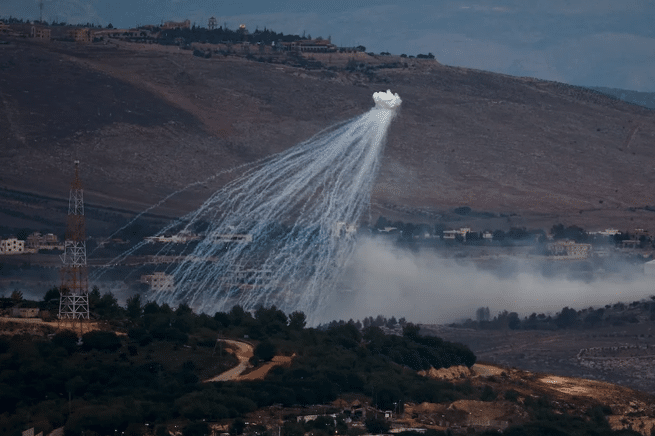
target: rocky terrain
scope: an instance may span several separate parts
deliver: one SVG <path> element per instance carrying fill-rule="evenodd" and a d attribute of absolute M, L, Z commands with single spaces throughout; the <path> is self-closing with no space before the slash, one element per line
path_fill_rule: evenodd
<path fill-rule="evenodd" d="M 404 102 L 401 113 L 391 126 L 381 172 L 373 194 L 372 215 L 419 221 L 427 216 L 434 219 L 461 205 L 500 216 L 507 226 L 550 227 L 556 221 L 590 227 L 650 228 L 655 224 L 655 214 L 645 207 L 655 204 L 650 190 L 655 178 L 651 143 L 655 135 L 654 112 L 591 91 L 556 83 L 445 66 L 433 60 L 375 56 L 312 54 L 324 67 L 309 70 L 282 63 L 257 62 L 241 56 L 214 56 L 206 60 L 178 47 L 142 46 L 137 44 L 87 45 L 59 42 L 44 44 L 15 38 L 0 46 L 0 151 L 4 165 L 0 181 L 0 212 L 5 226 L 43 228 L 63 223 L 74 158 L 80 158 L 91 231 L 110 232 L 136 213 L 189 184 L 202 181 L 151 212 L 161 219 L 190 211 L 250 162 L 288 148 L 335 123 L 363 113 L 372 106 L 371 93 L 389 88 L 400 94 Z M 369 68 L 395 60 L 402 61 L 397 68 Z M 357 71 L 345 71 L 346 59 L 357 61 Z M 483 217 L 466 223 L 484 228 Z"/>
<path fill-rule="evenodd" d="M 655 353 L 655 340 L 652 333 L 652 323 L 637 325 L 628 325 L 621 327 L 604 327 L 591 330 L 578 330 L 574 329 L 550 331 L 537 330 L 529 331 L 516 331 L 508 330 L 500 331 L 457 329 L 441 326 L 426 327 L 426 331 L 452 341 L 458 341 L 467 345 L 474 351 L 480 360 L 522 369 L 614 383 L 655 394 L 655 369 L 652 364 Z"/>

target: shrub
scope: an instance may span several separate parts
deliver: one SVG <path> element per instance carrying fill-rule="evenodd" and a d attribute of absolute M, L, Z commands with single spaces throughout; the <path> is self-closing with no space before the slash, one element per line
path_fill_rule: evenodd
<path fill-rule="evenodd" d="M 86 351 L 90 351 L 91 349 L 104 350 L 112 352 L 118 350 L 121 346 L 121 342 L 119 337 L 115 333 L 106 331 L 93 331 L 83 335 L 82 340 L 83 344 L 82 348 Z"/>
<path fill-rule="evenodd" d="M 266 340 L 260 343 L 254 350 L 254 357 L 260 360 L 266 361 L 270 361 L 275 355 L 277 351 L 275 345 L 271 342 Z"/>
<path fill-rule="evenodd" d="M 367 431 L 372 434 L 380 434 L 387 433 L 390 427 L 389 423 L 385 420 L 374 416 L 371 416 L 366 419 L 365 424 Z"/>
<path fill-rule="evenodd" d="M 504 393 L 504 398 L 509 401 L 516 402 L 517 402 L 519 395 L 519 394 L 516 390 L 512 389 L 509 390 Z"/>
<path fill-rule="evenodd" d="M 492 401 L 496 399 L 497 395 L 496 391 L 495 393 L 492 387 L 488 385 L 485 385 L 482 392 L 481 397 L 480 396 L 481 401 Z"/>

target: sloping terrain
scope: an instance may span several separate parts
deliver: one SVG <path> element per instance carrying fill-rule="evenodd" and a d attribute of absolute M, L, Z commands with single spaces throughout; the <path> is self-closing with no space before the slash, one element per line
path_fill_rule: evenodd
<path fill-rule="evenodd" d="M 470 383 L 475 386 L 484 386 L 487 390 L 481 401 L 471 400 L 458 400 L 448 404 L 436 404 L 424 403 L 405 407 L 405 424 L 414 428 L 432 424 L 439 428 L 454 425 L 502 429 L 507 426 L 525 423 L 531 410 L 546 406 L 551 407 L 556 415 L 573 415 L 594 417 L 592 412 L 595 405 L 602 411 L 613 430 L 631 429 L 645 435 L 651 434 L 651 429 L 655 427 L 655 415 L 649 395 L 618 385 L 581 378 L 564 377 L 543 373 L 537 373 L 488 364 L 477 364 L 472 367 L 467 376 L 455 380 L 444 378 L 454 383 Z M 439 379 L 443 378 L 431 375 L 431 378 Z"/>
<path fill-rule="evenodd" d="M 371 93 L 389 88 L 404 98 L 401 113 L 392 125 L 380 175 L 374 191 L 372 218 L 379 214 L 409 220 L 432 220 L 452 208 L 465 205 L 504 216 L 504 225 L 548 226 L 558 222 L 587 226 L 654 227 L 655 213 L 642 208 L 655 204 L 651 188 L 655 181 L 655 152 L 650 146 L 655 136 L 655 112 L 589 91 L 556 83 L 443 66 L 430 60 L 408 60 L 407 68 L 381 69 L 369 74 L 324 69 L 309 71 L 284 65 L 254 62 L 237 56 L 193 57 L 191 51 L 134 45 L 108 46 L 85 46 L 63 43 L 44 45 L 18 39 L 0 47 L 0 135 L 3 170 L 0 180 L 0 214 L 8 226 L 26 226 L 28 216 L 35 227 L 63 221 L 73 159 L 80 158 L 87 202 L 98 211 L 89 226 L 95 230 L 112 231 L 132 213 L 140 211 L 185 186 L 293 146 L 334 123 L 361 114 L 372 106 Z M 214 190 L 240 172 L 240 168 L 193 187 L 152 212 L 174 217 L 194 208 Z M 330 58 L 314 54 L 315 59 L 329 66 Z"/>

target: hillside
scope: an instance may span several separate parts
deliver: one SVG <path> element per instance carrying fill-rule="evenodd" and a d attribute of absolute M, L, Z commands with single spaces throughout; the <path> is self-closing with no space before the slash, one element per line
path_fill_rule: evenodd
<path fill-rule="evenodd" d="M 3 223 L 11 227 L 49 227 L 63 222 L 74 156 L 80 158 L 91 232 L 112 231 L 128 217 L 189 184 L 293 146 L 334 123 L 361 114 L 372 106 L 371 93 L 389 88 L 400 94 L 404 101 L 400 116 L 392 123 L 380 176 L 374 190 L 372 214 L 411 220 L 434 220 L 452 208 L 465 205 L 496 214 L 496 219 L 472 225 L 494 228 L 513 225 L 550 227 L 556 221 L 590 227 L 655 227 L 655 214 L 641 208 L 655 204 L 651 190 L 655 177 L 652 164 L 655 152 L 650 145 L 655 134 L 654 112 L 591 91 L 555 83 L 444 66 L 432 60 L 400 59 L 407 67 L 348 72 L 342 68 L 346 61 L 336 55 L 312 55 L 324 68 L 309 70 L 280 64 L 259 62 L 236 56 L 203 58 L 178 48 L 132 44 L 83 46 L 70 43 L 38 44 L 25 39 L 0 46 L 0 130 L 4 168 L 0 180 L 0 210 Z M 173 217 L 192 209 L 239 170 L 221 175 L 178 196 L 152 213 Z M 356 62 L 377 65 L 388 60 L 359 53 Z"/>
<path fill-rule="evenodd" d="M 655 93 L 649 92 L 641 92 L 615 88 L 599 87 L 592 87 L 591 89 L 597 90 L 597 91 L 637 105 L 643 106 L 651 109 L 655 109 Z"/>
<path fill-rule="evenodd" d="M 159 434 L 203 435 L 213 430 L 247 435 L 276 434 L 294 436 L 309 433 L 326 436 L 399 433 L 403 436 L 490 435 L 496 434 L 515 435 L 648 435 L 655 424 L 651 395 L 607 383 L 479 363 L 467 347 L 432 336 L 418 335 L 419 326 L 404 323 L 401 334 L 386 335 L 378 326 L 359 330 L 354 323 L 334 323 L 326 329 L 304 328 L 305 318 L 299 311 L 289 316 L 273 308 L 256 310 L 254 316 L 237 306 L 227 313 L 219 312 L 212 317 L 195 314 L 184 304 L 175 309 L 133 298 L 123 310 L 109 294 L 90 298 L 103 330 L 85 332 L 80 343 L 75 331 L 60 330 L 39 321 L 17 323 L 15 318 L 0 317 L 0 427 L 2 434 L 19 436 L 24 428 L 47 432 L 62 427 L 71 435 L 99 435 L 123 432 L 128 435 Z M 287 363 L 270 370 L 263 379 L 246 377 L 239 381 L 201 380 L 235 370 L 234 341 L 225 338 L 242 338 L 246 332 L 255 348 L 251 362 L 260 369 L 285 354 Z M 56 303 L 56 298 L 37 303 L 44 308 Z"/>

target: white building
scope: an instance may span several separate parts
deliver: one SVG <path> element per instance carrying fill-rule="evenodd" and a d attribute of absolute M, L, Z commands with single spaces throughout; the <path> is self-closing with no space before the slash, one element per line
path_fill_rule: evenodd
<path fill-rule="evenodd" d="M 26 248 L 31 249 L 37 250 L 37 251 L 41 249 L 50 250 L 58 249 L 63 250 L 65 246 L 59 242 L 57 235 L 50 233 L 43 235 L 39 232 L 35 232 L 27 237 L 26 244 Z"/>
<path fill-rule="evenodd" d="M 443 233 L 443 239 L 449 239 L 453 240 L 456 239 L 456 235 L 460 234 L 465 241 L 466 239 L 466 235 L 471 232 L 471 228 L 461 228 L 458 230 L 444 230 Z"/>
<path fill-rule="evenodd" d="M 12 317 L 27 318 L 35 318 L 39 316 L 40 310 L 39 308 L 12 308 Z"/>
<path fill-rule="evenodd" d="M 175 288 L 174 276 L 163 272 L 155 272 L 154 274 L 144 275 L 141 276 L 140 281 L 141 283 L 145 283 L 149 285 L 151 291 L 168 291 L 172 292 Z"/>
<path fill-rule="evenodd" d="M 25 249 L 25 241 L 14 238 L 10 238 L 5 240 L 0 240 L 0 254 L 9 254 L 7 255 L 15 254 L 19 254 L 24 253 Z"/>
<path fill-rule="evenodd" d="M 613 236 L 619 234 L 620 236 L 621 232 L 617 229 L 615 229 L 609 228 L 602 231 L 590 232 L 588 232 L 588 234 L 595 235 L 595 234 L 605 236 Z"/>
<path fill-rule="evenodd" d="M 251 243 L 253 240 L 253 236 L 250 234 L 238 234 L 215 234 L 210 236 L 212 243 L 228 243 L 232 242 L 237 243 Z"/>
<path fill-rule="evenodd" d="M 268 270 L 245 269 L 243 270 L 234 271 L 233 275 L 234 281 L 245 284 L 253 284 L 257 283 L 260 284 L 269 281 L 272 276 L 272 271 Z"/>
<path fill-rule="evenodd" d="M 547 244 L 547 250 L 557 258 L 566 259 L 587 259 L 591 254 L 591 244 L 577 243 L 574 241 L 566 240 Z"/>
<path fill-rule="evenodd" d="M 332 230 L 332 236 L 335 238 L 339 238 L 344 236 L 351 237 L 356 233 L 357 229 L 356 225 L 348 224 L 345 222 L 336 222 Z"/>
<path fill-rule="evenodd" d="M 144 240 L 150 243 L 158 242 L 163 243 L 173 243 L 177 244 L 182 243 L 187 243 L 194 240 L 199 240 L 200 238 L 199 236 L 193 233 L 189 232 L 180 232 L 179 234 L 170 236 L 163 235 L 159 236 L 153 236 L 145 237 Z"/>

